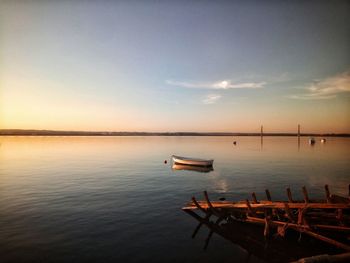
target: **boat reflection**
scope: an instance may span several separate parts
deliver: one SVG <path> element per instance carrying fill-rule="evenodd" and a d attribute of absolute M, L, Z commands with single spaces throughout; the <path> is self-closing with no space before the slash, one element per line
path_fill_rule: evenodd
<path fill-rule="evenodd" d="M 199 166 L 187 165 L 177 164 L 173 164 L 172 169 L 175 170 L 183 170 L 194 171 L 203 173 L 207 173 L 212 171 L 214 170 L 212 166 L 207 167 Z"/>

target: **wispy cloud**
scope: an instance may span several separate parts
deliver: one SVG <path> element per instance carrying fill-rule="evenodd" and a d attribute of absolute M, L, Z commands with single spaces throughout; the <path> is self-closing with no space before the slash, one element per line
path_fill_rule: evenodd
<path fill-rule="evenodd" d="M 208 94 L 202 101 L 203 104 L 212 104 L 216 103 L 219 99 L 221 99 L 222 96 L 218 94 Z"/>
<path fill-rule="evenodd" d="M 317 80 L 312 84 L 304 89 L 308 92 L 304 94 L 298 94 L 287 96 L 292 99 L 311 100 L 331 99 L 336 97 L 340 93 L 350 92 L 350 70 L 341 74 L 322 80 Z"/>
<path fill-rule="evenodd" d="M 187 88 L 211 89 L 224 89 L 222 90 L 231 89 L 248 89 L 263 88 L 263 86 L 267 83 L 263 82 L 249 82 L 233 83 L 229 80 L 224 80 L 212 83 L 208 82 L 207 83 L 203 82 L 192 83 L 188 82 L 184 82 L 169 80 L 165 82 L 170 85 L 182 87 Z"/>

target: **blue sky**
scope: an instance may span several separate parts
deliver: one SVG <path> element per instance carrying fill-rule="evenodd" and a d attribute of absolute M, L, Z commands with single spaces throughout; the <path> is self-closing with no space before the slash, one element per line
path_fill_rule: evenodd
<path fill-rule="evenodd" d="M 267 131 L 294 131 L 299 122 L 305 131 L 324 132 L 350 132 L 350 3 L 345 1 L 232 1 L 28 1 L 2 1 L 1 6 L 0 43 L 0 103 L 1 128 L 24 128 L 70 130 L 186 131 L 257 131 L 262 123 Z"/>

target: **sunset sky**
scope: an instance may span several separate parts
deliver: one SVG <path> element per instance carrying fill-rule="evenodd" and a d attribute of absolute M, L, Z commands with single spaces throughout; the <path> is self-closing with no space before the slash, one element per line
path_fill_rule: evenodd
<path fill-rule="evenodd" d="M 304 132 L 350 132 L 350 1 L 121 1 L 19 1 L 13 0 L 0 2 L 0 128 L 105 131 L 183 131 L 258 132 L 262 123 L 267 132 L 294 132 L 300 123 Z"/>

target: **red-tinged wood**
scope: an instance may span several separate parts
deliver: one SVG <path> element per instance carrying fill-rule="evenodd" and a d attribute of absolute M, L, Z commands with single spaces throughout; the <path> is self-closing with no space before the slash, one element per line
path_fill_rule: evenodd
<path fill-rule="evenodd" d="M 287 216 L 290 222 L 295 222 L 295 221 L 292 214 L 290 209 L 288 203 L 284 203 L 284 208 Z"/>
<path fill-rule="evenodd" d="M 219 217 L 221 217 L 221 214 L 217 211 L 218 210 L 214 208 L 209 199 L 209 197 L 207 191 L 202 192 L 204 193 L 204 196 L 208 206 L 211 212 L 215 215 Z"/>
<path fill-rule="evenodd" d="M 265 219 L 264 233 L 264 237 L 267 238 L 270 234 L 270 221 L 271 221 L 269 216 L 266 216 Z"/>
<path fill-rule="evenodd" d="M 311 209 L 350 209 L 350 204 L 338 203 L 307 203 L 309 204 L 301 203 L 288 203 L 290 209 L 306 208 Z M 247 209 L 246 201 L 244 202 L 232 202 L 214 201 L 210 204 L 215 208 L 232 209 Z M 261 202 L 258 204 L 250 204 L 251 208 L 256 209 L 285 209 L 285 202 Z M 183 209 L 195 209 L 197 208 L 192 202 L 187 204 Z M 206 201 L 198 201 L 201 207 L 205 209 L 209 208 L 209 207 Z"/>
<path fill-rule="evenodd" d="M 201 206 L 196 200 L 195 197 L 192 197 L 192 201 L 196 208 L 197 208 L 203 212 L 207 214 L 209 212 Z"/>
<path fill-rule="evenodd" d="M 301 230 L 310 229 L 318 230 L 319 229 L 335 231 L 344 232 L 350 232 L 350 227 L 338 226 L 327 225 L 315 224 L 311 226 L 302 224 L 303 225 L 300 225 L 293 223 L 282 222 L 282 221 L 271 220 L 270 222 L 271 226 L 275 226 L 280 225 L 278 226 L 283 226 L 286 224 L 288 224 L 288 226 L 301 228 Z M 246 220 L 246 222 L 258 222 L 262 224 L 265 222 L 264 219 L 261 218 L 248 216 Z"/>
<path fill-rule="evenodd" d="M 303 208 L 305 209 L 298 209 L 298 224 L 300 225 L 304 224 L 302 225 L 306 225 L 307 224 L 305 216 L 307 209 Z"/>
<path fill-rule="evenodd" d="M 250 203 L 248 199 L 246 201 L 246 205 L 249 213 L 254 216 L 256 216 L 256 214 L 254 210 L 252 208 Z"/>

